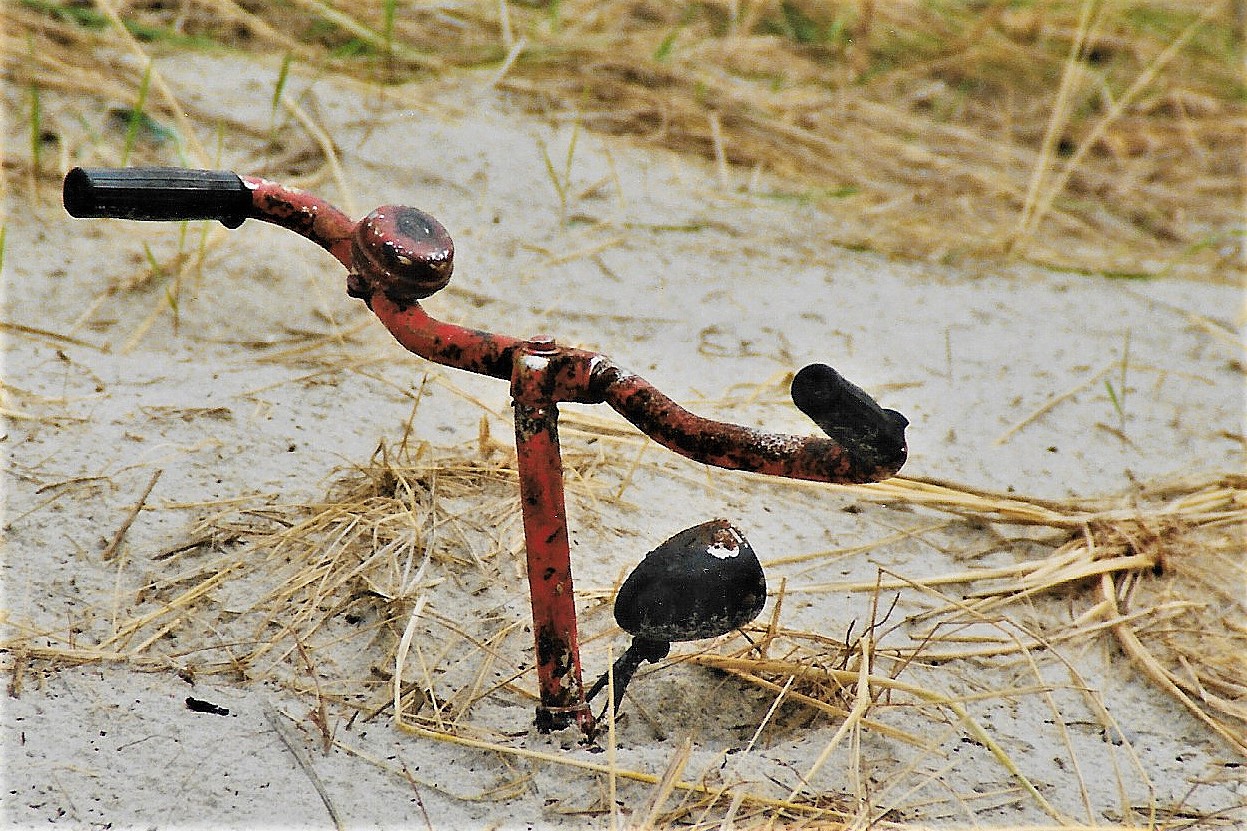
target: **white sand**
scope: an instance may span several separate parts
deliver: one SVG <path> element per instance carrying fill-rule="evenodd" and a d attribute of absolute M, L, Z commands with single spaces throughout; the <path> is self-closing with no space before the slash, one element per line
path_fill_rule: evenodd
<path fill-rule="evenodd" d="M 834 200 L 818 206 L 738 190 L 748 176 L 737 170 L 725 192 L 713 167 L 594 135 L 579 134 L 562 207 L 540 151 L 562 172 L 573 127 L 525 114 L 477 77 L 414 89 L 408 110 L 327 79 L 292 81 L 292 92 L 336 140 L 350 194 L 317 188 L 357 215 L 382 203 L 412 203 L 437 215 L 458 246 L 455 282 L 425 305 L 440 317 L 519 336 L 543 332 L 608 354 L 700 413 L 796 433 L 816 431 L 782 396 L 781 373 L 826 361 L 911 420 L 908 473 L 1045 498 L 1107 495 L 1159 476 L 1241 470 L 1242 356 L 1189 315 L 1235 325 L 1237 289 L 1180 282 L 1129 283 L 991 265 L 966 269 L 898 262 L 821 243 L 836 217 Z M 340 266 L 294 234 L 251 222 L 226 235 L 179 301 L 176 331 L 159 287 L 113 295 L 74 327 L 103 288 L 143 268 L 145 242 L 161 257 L 178 249 L 177 226 L 69 220 L 46 183 L 37 200 L 18 192 L 8 220 L 4 320 L 77 339 L 6 332 L 6 468 L 4 639 L 29 634 L 29 645 L 102 643 L 138 604 L 137 589 L 192 566 L 151 556 L 186 540 L 193 522 L 243 495 L 254 508 L 319 500 L 338 466 L 365 463 L 380 439 L 397 443 L 424 375 L 442 377 L 492 410 L 492 435 L 509 439 L 507 385 L 434 366 L 400 349 L 360 303 L 345 296 Z M 171 666 L 142 671 L 108 662 L 52 670 L 32 659 L 3 710 L 2 824 L 25 827 L 329 827 L 330 815 L 273 720 L 315 772 L 346 827 L 605 827 L 606 776 L 405 735 L 385 717 L 347 726 L 347 708 L 329 710 L 339 746 L 324 755 L 310 719 L 316 698 L 219 674 L 184 681 Z M 1129 807 L 1228 813 L 1247 823 L 1243 760 L 1137 672 L 1106 639 L 1037 654 L 1037 669 L 1015 659 L 914 668 L 913 678 L 951 695 L 1030 687 L 1041 676 L 1056 692 L 987 695 L 966 706 L 1059 814 L 1076 822 L 1111 824 Z M 620 505 L 571 500 L 576 585 L 588 597 L 606 590 L 655 544 L 681 528 L 721 515 L 743 527 L 763 561 L 873 542 L 945 517 L 857 500 L 833 487 L 793 487 L 676 461 L 639 472 Z M 788 709 L 748 754 L 742 753 L 773 697 L 684 664 L 639 677 L 632 690 L 655 724 L 633 714 L 619 727 L 618 765 L 660 774 L 686 735 L 694 744 L 683 778 L 784 798 L 823 750 L 839 723 Z M 919 824 L 1035 824 L 1055 821 L 963 727 L 929 709 L 892 706 L 877 717 L 934 743 L 924 751 L 870 732 L 835 749 L 810 787 Z M 873 580 L 879 567 L 912 578 L 1016 559 L 1003 541 L 1018 529 L 958 522 L 851 555 L 767 569 L 772 588 L 789 579 L 783 622 L 838 639 L 870 613 L 868 594 L 808 590 L 826 581 Z M 190 55 L 159 67 L 202 124 L 241 111 L 265 125 L 275 67 Z M 482 639 L 529 614 L 522 579 L 509 561 L 485 575 L 468 567 L 428 593 L 428 604 Z M 470 711 L 477 730 L 507 744 L 604 764 L 607 756 L 531 730 L 532 703 L 500 691 Z M 414 418 L 417 437 L 443 449 L 476 439 L 481 409 L 443 385 L 429 384 Z M 1020 623 L 1058 627 L 1096 602 L 1088 591 L 1010 614 Z M 226 580 L 209 605 L 240 612 L 268 586 L 262 572 Z M 1070 671 L 1075 667 L 1126 731 L 1127 744 L 1109 742 Z M 48 121 L 70 129 L 97 116 L 92 102 L 47 96 Z M 500 648 L 492 675 L 509 678 L 528 657 L 528 635 L 518 627 Z M 247 172 L 263 163 L 255 141 L 225 139 L 221 166 Z M 652 787 L 619 783 L 619 822 L 641 822 Z M 163 472 L 111 563 L 100 557 L 156 470 Z M 590 680 L 627 641 L 618 632 L 588 644 L 583 657 Z M 269 346 L 345 331 L 342 343 L 276 361 Z M 324 673 L 352 662 L 357 641 L 316 654 Z M 176 631 L 181 646 L 217 642 L 190 617 Z M 1052 397 L 1078 390 L 1001 443 L 998 439 Z M 429 655 L 454 636 L 432 624 L 418 634 Z M 612 629 L 601 608 L 583 619 L 586 638 Z M 187 695 L 230 709 L 227 717 L 188 711 Z M 607 445 L 608 468 L 627 468 L 636 451 Z M 894 619 L 926 607 L 918 593 L 903 597 Z M 105 164 L 81 138 L 73 163 Z M 165 307 L 144 337 L 127 344 L 153 310 Z M 286 127 L 288 142 L 311 144 L 296 125 Z M 448 690 L 469 667 L 446 667 Z M 565 434 L 567 452 L 594 448 Z"/>

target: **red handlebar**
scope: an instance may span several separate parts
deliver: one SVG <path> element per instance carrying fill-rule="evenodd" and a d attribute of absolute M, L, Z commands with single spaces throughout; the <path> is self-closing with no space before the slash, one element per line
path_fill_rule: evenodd
<path fill-rule="evenodd" d="M 417 302 L 448 283 L 454 249 L 444 229 L 430 216 L 411 208 L 386 205 L 356 223 L 317 196 L 256 177 L 241 177 L 253 196 L 250 216 L 294 230 L 328 250 L 351 271 L 348 283 L 351 293 L 366 300 L 377 317 L 405 348 L 433 362 L 510 381 L 516 354 L 526 340 L 438 321 Z M 885 410 L 893 428 L 890 440 L 853 444 L 819 436 L 807 437 L 772 433 L 700 417 L 684 409 L 643 378 L 622 369 L 601 353 L 556 346 L 554 385 L 547 393 L 554 402 L 607 403 L 654 441 L 690 459 L 717 466 L 797 479 L 839 483 L 858 483 L 882 480 L 898 472 L 906 458 L 903 417 Z"/>

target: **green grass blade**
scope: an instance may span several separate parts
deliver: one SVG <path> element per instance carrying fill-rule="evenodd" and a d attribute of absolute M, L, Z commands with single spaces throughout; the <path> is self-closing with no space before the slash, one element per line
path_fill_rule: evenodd
<path fill-rule="evenodd" d="M 163 269 L 153 252 L 148 243 L 144 242 L 143 247 L 145 258 L 154 276 L 159 277 L 163 275 Z"/>
<path fill-rule="evenodd" d="M 36 181 L 41 170 L 42 164 L 42 110 L 40 92 L 38 86 L 32 81 L 29 87 L 29 134 L 31 163 Z M 28 52 L 33 61 L 36 51 L 33 35 L 28 34 L 27 39 Z"/>
<path fill-rule="evenodd" d="M 125 167 L 134 147 L 140 128 L 144 122 L 144 110 L 149 90 L 153 67 L 153 61 L 149 60 L 141 81 L 135 106 L 129 114 L 127 129 L 120 166 Z"/>
<path fill-rule="evenodd" d="M 677 27 L 672 29 L 663 39 L 655 51 L 653 57 L 655 61 L 662 62 L 668 59 L 672 53 L 675 42 L 681 31 L 681 27 Z"/>
<path fill-rule="evenodd" d="M 34 171 L 37 177 L 42 167 L 42 150 L 43 138 L 41 96 L 38 87 L 32 83 L 29 89 L 30 100 L 29 117 L 29 134 L 31 162 Z"/>
<path fill-rule="evenodd" d="M 382 34 L 384 49 L 387 55 L 393 55 L 393 43 L 396 12 L 397 0 L 386 0 L 383 4 L 383 19 Z"/>
<path fill-rule="evenodd" d="M 1124 421 L 1124 410 L 1120 399 L 1113 384 L 1109 379 L 1105 379 L 1104 384 L 1112 404 L 1119 417 L 1119 420 Z"/>
<path fill-rule="evenodd" d="M 283 60 L 276 82 L 271 100 L 270 113 L 270 125 L 274 120 L 288 80 L 290 68 L 293 61 L 293 53 L 287 52 Z"/>

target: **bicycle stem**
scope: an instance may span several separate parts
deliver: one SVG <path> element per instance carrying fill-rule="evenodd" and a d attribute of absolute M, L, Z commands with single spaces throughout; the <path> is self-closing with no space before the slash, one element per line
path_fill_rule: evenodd
<path fill-rule="evenodd" d="M 850 441 L 772 433 L 697 416 L 679 405 L 644 379 L 621 368 L 603 354 L 559 345 L 547 336 L 522 339 L 447 323 L 430 316 L 418 302 L 450 281 L 454 243 L 435 219 L 413 208 L 385 205 L 357 223 L 324 199 L 259 177 L 177 169 L 85 170 L 76 167 L 65 179 L 65 206 L 74 217 L 107 216 L 146 220 L 217 219 L 230 228 L 251 217 L 295 231 L 328 251 L 348 269 L 347 293 L 364 300 L 378 319 L 404 348 L 432 362 L 509 381 L 514 405 L 517 453 L 540 696 L 536 726 L 544 732 L 576 724 L 589 739 L 596 730 L 582 682 L 558 432 L 558 403 L 606 403 L 654 441 L 693 460 L 720 467 L 789 478 L 834 483 L 876 482 L 897 473 L 906 458 L 903 415 L 879 408 L 870 397 L 826 367 L 819 367 L 844 389 L 827 388 L 833 430 L 844 436 L 857 431 L 879 440 Z M 801 408 L 823 425 L 829 423 L 805 406 Z M 845 400 L 843 413 L 835 409 L 837 397 Z"/>

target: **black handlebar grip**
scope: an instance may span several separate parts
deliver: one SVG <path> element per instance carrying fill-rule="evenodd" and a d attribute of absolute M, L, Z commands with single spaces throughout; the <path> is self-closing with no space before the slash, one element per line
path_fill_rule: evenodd
<path fill-rule="evenodd" d="M 845 446 L 884 461 L 899 460 L 903 462 L 906 450 L 905 431 L 909 421 L 899 412 L 881 408 L 869 394 L 844 378 L 833 368 L 824 364 L 810 364 L 796 374 L 791 385 L 791 395 L 795 405 L 810 418 L 829 436 Z"/>
<path fill-rule="evenodd" d="M 66 175 L 63 188 L 64 207 L 75 218 L 95 218 L 99 217 L 157 221 L 218 220 L 228 228 L 239 227 L 251 211 L 251 194 L 241 178 L 233 172 L 160 167 L 138 168 L 86 168 L 76 167 Z"/>

